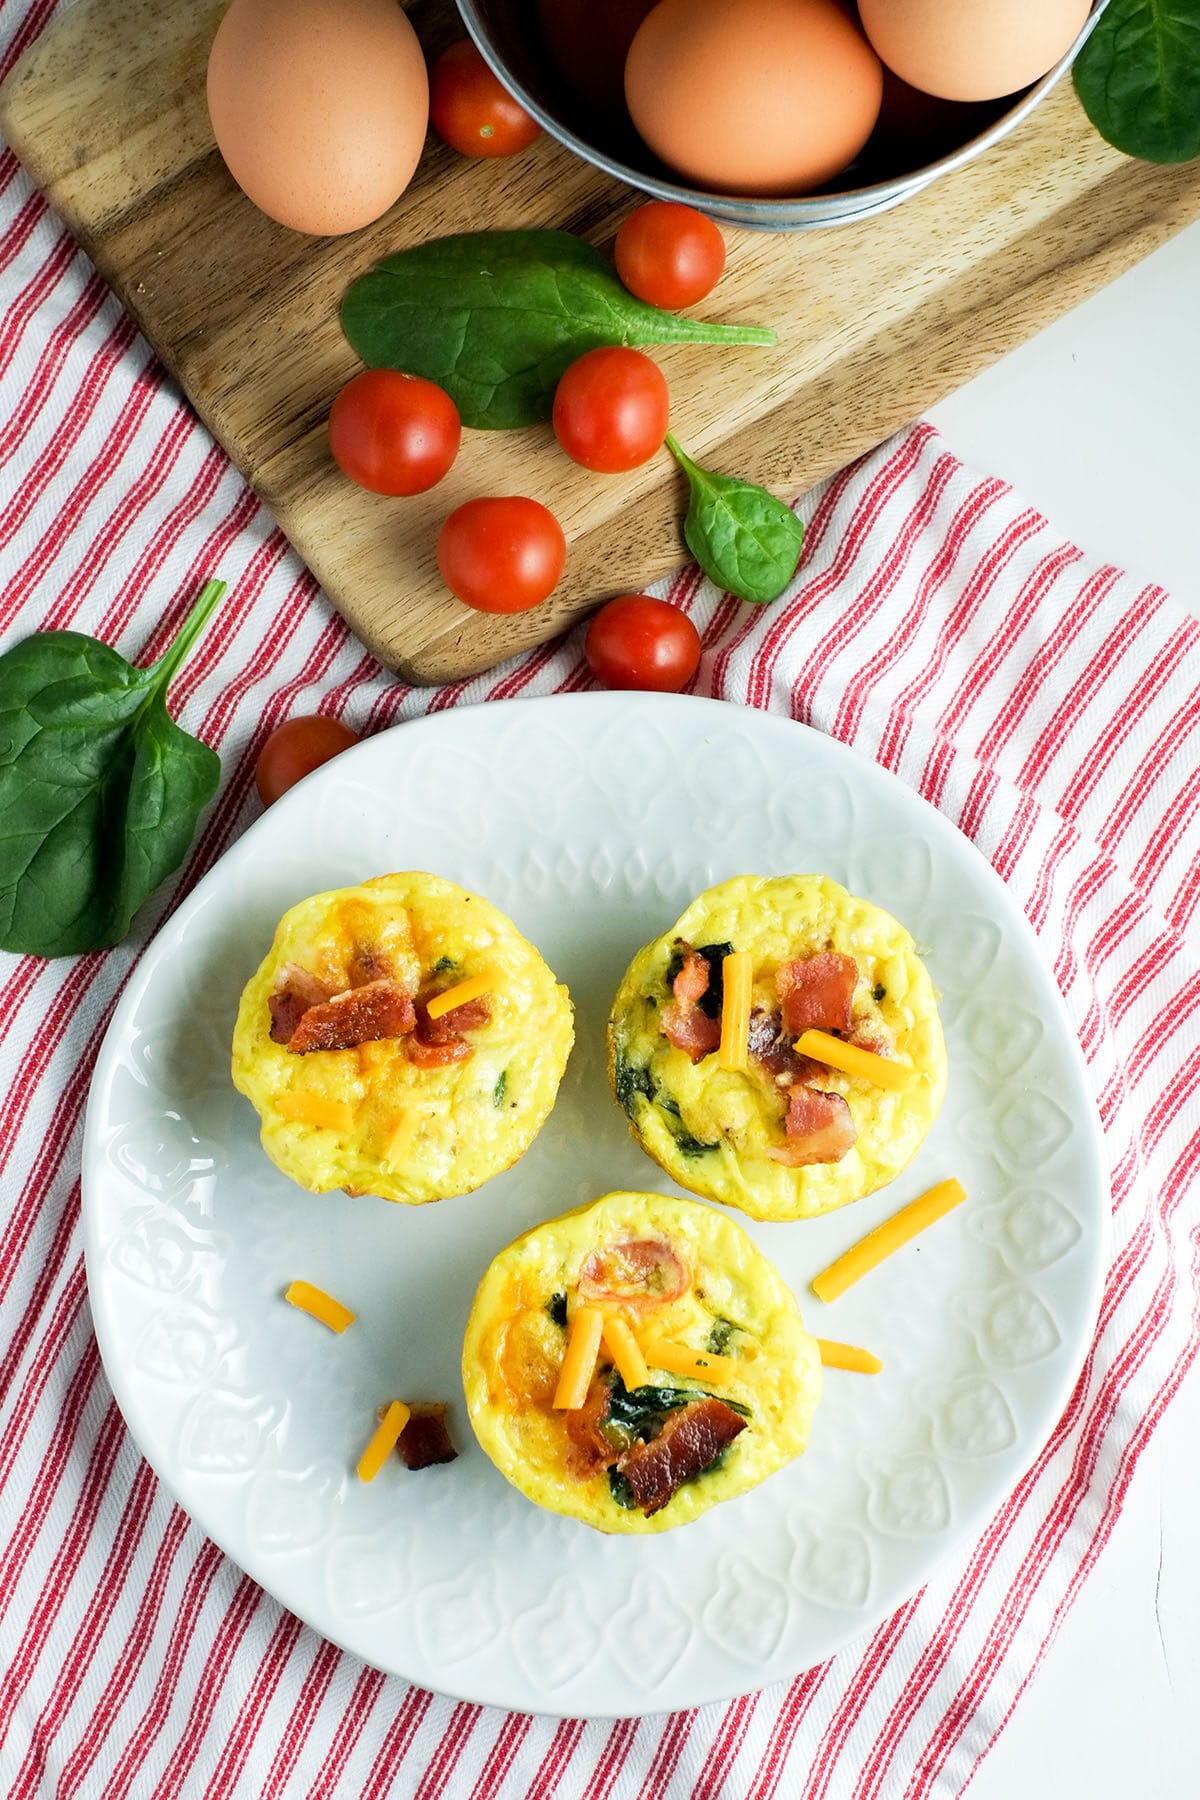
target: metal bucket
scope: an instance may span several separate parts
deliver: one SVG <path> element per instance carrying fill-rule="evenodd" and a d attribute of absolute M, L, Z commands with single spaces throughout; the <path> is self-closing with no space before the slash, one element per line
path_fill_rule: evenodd
<path fill-rule="evenodd" d="M 948 172 L 976 158 L 1016 127 L 1064 77 L 1108 0 L 1099 0 L 1069 53 L 1037 83 L 1020 94 L 983 106 L 961 107 L 970 135 L 920 166 L 901 168 L 902 159 L 872 145 L 827 189 L 795 198 L 753 198 L 706 191 L 689 186 L 664 167 L 637 137 L 631 125 L 604 118 L 580 131 L 578 110 L 542 47 L 533 0 L 456 0 L 469 33 L 503 84 L 555 139 L 587 161 L 617 179 L 652 196 L 693 205 L 721 222 L 750 228 L 793 231 L 856 221 L 892 208 Z"/>

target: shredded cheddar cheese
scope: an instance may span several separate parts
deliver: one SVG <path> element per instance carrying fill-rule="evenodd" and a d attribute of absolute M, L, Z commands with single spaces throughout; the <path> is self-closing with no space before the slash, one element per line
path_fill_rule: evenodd
<path fill-rule="evenodd" d="M 642 1333 L 638 1341 L 648 1366 L 672 1373 L 697 1377 L 718 1385 L 727 1381 L 733 1372 L 733 1359 L 720 1354 L 694 1350 L 684 1345 L 659 1338 L 649 1333 Z"/>
<path fill-rule="evenodd" d="M 883 1365 L 880 1358 L 863 1348 L 830 1340 L 818 1339 L 821 1361 L 824 1366 L 862 1374 L 875 1374 L 881 1371 Z"/>
<path fill-rule="evenodd" d="M 285 1291 L 284 1298 L 292 1306 L 311 1315 L 339 1335 L 354 1321 L 357 1315 L 324 1291 L 305 1280 L 293 1280 Z"/>
<path fill-rule="evenodd" d="M 348 1102 L 333 1100 L 319 1094 L 302 1092 L 284 1092 L 275 1098 L 275 1109 L 288 1120 L 336 1131 L 349 1132 L 354 1126 L 354 1109 Z"/>
<path fill-rule="evenodd" d="M 818 1029 L 808 1029 L 795 1042 L 796 1051 L 850 1076 L 862 1079 L 887 1089 L 902 1090 L 909 1084 L 913 1071 L 904 1065 L 846 1042 Z"/>
<path fill-rule="evenodd" d="M 410 1417 L 410 1408 L 398 1399 L 388 1405 L 380 1423 L 358 1462 L 357 1473 L 362 1482 L 372 1482 L 394 1449 Z"/>
<path fill-rule="evenodd" d="M 457 1008 L 495 989 L 498 984 L 495 976 L 489 971 L 465 980 L 441 992 L 428 1001 L 426 1008 L 429 1018 L 434 1021 Z"/>
<path fill-rule="evenodd" d="M 967 1192 L 957 1180 L 949 1179 L 938 1184 L 876 1228 L 812 1280 L 811 1287 L 818 1299 L 827 1303 L 837 1298 L 866 1274 L 919 1233 L 965 1200 Z"/>
<path fill-rule="evenodd" d="M 626 1389 L 630 1391 L 648 1384 L 649 1376 L 644 1357 L 632 1330 L 626 1321 L 617 1315 L 605 1315 L 602 1336 Z"/>
<path fill-rule="evenodd" d="M 748 1038 L 751 1007 L 753 970 L 751 952 L 735 951 L 726 955 L 722 964 L 723 996 L 718 1063 L 719 1069 L 744 1072 L 748 1067 Z"/>
<path fill-rule="evenodd" d="M 567 1345 L 552 1406 L 559 1410 L 579 1410 L 584 1404 L 599 1352 L 605 1317 L 598 1309 L 584 1306 L 578 1309 L 571 1322 Z"/>
<path fill-rule="evenodd" d="M 415 1109 L 398 1114 L 389 1131 L 382 1159 L 382 1165 L 385 1170 L 390 1170 L 399 1162 L 410 1147 L 415 1136 L 419 1120 Z"/>

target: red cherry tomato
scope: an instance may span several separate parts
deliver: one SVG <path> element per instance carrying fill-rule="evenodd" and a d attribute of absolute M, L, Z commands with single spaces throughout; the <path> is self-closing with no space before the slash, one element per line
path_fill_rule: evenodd
<path fill-rule="evenodd" d="M 647 303 L 669 310 L 693 306 L 715 287 L 724 269 L 726 252 L 722 234 L 711 218 L 681 203 L 653 201 L 639 207 L 621 226 L 615 244 L 615 261 L 619 277 L 629 291 Z"/>
<path fill-rule="evenodd" d="M 438 565 L 446 585 L 463 602 L 481 611 L 511 613 L 527 610 L 545 599 L 556 586 L 566 562 L 566 541 L 559 522 L 546 507 L 531 499 L 512 496 L 479 498 L 463 503 L 448 516 L 440 531 L 437 547 Z"/>
<path fill-rule="evenodd" d="M 413 495 L 430 489 L 447 473 L 457 454 L 461 436 L 460 418 L 453 400 L 439 386 L 426 379 L 390 370 L 368 370 L 353 378 L 336 396 L 329 418 L 330 449 L 341 470 L 360 485 L 377 493 L 394 496 Z"/>
<path fill-rule="evenodd" d="M 450 46 L 433 64 L 430 81 L 430 120 L 436 133 L 451 147 L 466 156 L 496 158 L 514 154 L 526 148 L 540 135 L 541 127 L 504 88 L 472 41 L 463 40 Z"/>
<path fill-rule="evenodd" d="M 323 716 L 298 716 L 284 722 L 271 733 L 259 753 L 255 774 L 257 789 L 264 806 L 270 806 L 285 792 L 318 767 L 359 741 L 358 734 L 336 719 Z"/>
<path fill-rule="evenodd" d="M 669 391 L 661 369 L 639 350 L 618 346 L 607 346 L 587 352 L 568 367 L 557 385 L 552 410 L 553 429 L 562 448 L 577 463 L 596 472 L 625 472 L 647 461 L 662 446 L 669 423 Z"/>
<path fill-rule="evenodd" d="M 679 692 L 699 668 L 701 641 L 692 621 L 672 604 L 643 594 L 619 596 L 605 604 L 592 618 L 586 635 L 585 654 L 593 674 L 610 688 Z"/>

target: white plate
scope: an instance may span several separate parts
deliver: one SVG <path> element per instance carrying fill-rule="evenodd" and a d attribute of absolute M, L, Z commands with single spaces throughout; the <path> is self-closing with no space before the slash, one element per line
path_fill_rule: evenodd
<path fill-rule="evenodd" d="M 948 822 L 870 761 L 799 725 L 722 703 L 674 697 L 585 694 L 448 712 L 380 734 L 328 765 L 255 823 L 164 927 L 138 967 L 106 1038 L 91 1091 L 82 1174 L 91 1308 L 105 1365 L 133 1438 L 187 1511 L 256 1580 L 314 1627 L 369 1662 L 455 1696 L 561 1716 L 636 1714 L 705 1703 L 787 1676 L 824 1658 L 909 1597 L 948 1550 L 977 1531 L 1049 1437 L 1091 1339 L 1106 1254 L 1107 1210 L 1097 1127 L 1078 1049 L 1029 927 L 991 868 Z M 698 889 L 741 872 L 824 871 L 895 913 L 913 932 L 941 992 L 951 1074 L 944 1113 L 911 1169 L 888 1189 L 820 1221 L 747 1227 L 796 1290 L 814 1332 L 871 1346 L 886 1366 L 874 1379 L 829 1371 L 810 1450 L 800 1462 L 685 1529 L 652 1539 L 607 1538 L 535 1508 L 509 1487 L 475 1444 L 465 1419 L 458 1368 L 462 1329 L 477 1280 L 495 1252 L 528 1226 L 616 1187 L 671 1190 L 665 1176 L 633 1146 L 604 1078 L 603 1035 L 609 1002 L 632 951 L 670 925 Z M 577 1042 L 555 1111 L 524 1161 L 474 1195 L 419 1209 L 299 1191 L 260 1152 L 255 1114 L 229 1082 L 229 1046 L 239 991 L 265 952 L 279 915 L 304 895 L 411 866 L 433 869 L 490 897 L 540 948 L 576 1001 Z M 920 1190 L 951 1173 L 966 1182 L 970 1202 L 828 1308 L 806 1291 L 812 1273 Z M 459 1461 L 415 1476 L 394 1461 L 369 1487 L 352 1472 L 379 1403 L 397 1394 L 451 1400 Z M 357 1311 L 359 1323 L 338 1339 L 279 1298 L 292 1277 L 314 1280 Z"/>

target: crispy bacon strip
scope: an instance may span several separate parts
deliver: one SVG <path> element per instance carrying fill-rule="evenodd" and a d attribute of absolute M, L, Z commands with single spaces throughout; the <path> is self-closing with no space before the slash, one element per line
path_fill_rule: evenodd
<path fill-rule="evenodd" d="M 708 990 L 711 977 L 710 965 L 707 959 L 688 947 L 681 969 L 672 983 L 675 1000 L 683 1007 L 695 1006 Z"/>
<path fill-rule="evenodd" d="M 682 1484 L 707 1468 L 745 1427 L 746 1421 L 722 1401 L 712 1397 L 698 1400 L 669 1415 L 660 1434 L 648 1443 L 639 1440 L 618 1459 L 616 1466 L 629 1485 L 635 1501 L 648 1518 L 663 1508 Z"/>
<path fill-rule="evenodd" d="M 411 1408 L 410 1417 L 400 1437 L 398 1448 L 406 1467 L 410 1470 L 418 1470 L 456 1460 L 458 1454 L 449 1435 L 446 1423 L 447 1405 L 440 1404 L 414 1404 Z"/>
<path fill-rule="evenodd" d="M 664 1034 L 673 1046 L 686 1052 L 694 1065 L 718 1048 L 720 1041 L 721 1023 L 719 1018 L 709 1018 L 698 1006 L 686 1007 L 673 1003 L 664 1008 L 661 1017 L 661 1026 Z"/>
<path fill-rule="evenodd" d="M 416 1003 L 416 1029 L 407 1046 L 410 1059 L 417 1067 L 428 1068 L 446 1066 L 466 1060 L 473 1054 L 473 1046 L 462 1037 L 462 1032 L 482 1027 L 490 1021 L 491 1011 L 486 996 L 471 1000 L 436 1019 L 429 1019 L 426 1002 L 430 995 Z"/>
<path fill-rule="evenodd" d="M 776 971 L 776 987 L 781 1004 L 783 1028 L 795 1037 L 808 1028 L 848 1032 L 852 1024 L 852 1001 L 858 977 L 858 965 L 853 957 L 834 952 L 823 952 L 816 955 L 790 961 Z"/>
<path fill-rule="evenodd" d="M 597 1377 L 591 1382 L 583 1407 L 570 1410 L 561 1415 L 566 1421 L 568 1470 L 575 1479 L 585 1480 L 615 1463 L 620 1453 L 603 1434 L 601 1427 L 608 1410 L 610 1391 L 605 1381 Z"/>
<path fill-rule="evenodd" d="M 578 1293 L 589 1302 L 617 1301 L 636 1308 L 651 1308 L 677 1299 L 689 1289 L 691 1278 L 688 1268 L 669 1243 L 658 1239 L 620 1240 L 589 1254 L 581 1268 L 578 1281 Z"/>
<path fill-rule="evenodd" d="M 763 1008 L 754 1008 L 751 1013 L 748 1043 L 750 1055 L 780 1088 L 789 1088 L 794 1085 L 812 1080 L 823 1072 L 823 1066 L 797 1052 L 790 1034 L 784 1031 L 780 1013 L 767 1013 Z"/>
<path fill-rule="evenodd" d="M 306 1054 L 313 1051 L 346 1049 L 368 1042 L 403 1036 L 412 1031 L 417 1019 L 411 996 L 393 982 L 385 979 L 347 990 L 307 1009 L 288 1041 L 288 1049 L 295 1054 Z"/>
<path fill-rule="evenodd" d="M 297 964 L 287 963 L 281 972 L 274 991 L 267 997 L 271 1021 L 269 1036 L 273 1042 L 287 1045 L 306 1011 L 330 998 L 331 990 L 324 982 Z"/>
<path fill-rule="evenodd" d="M 794 1167 L 838 1161 L 852 1148 L 856 1138 L 856 1130 L 848 1104 L 842 1096 L 803 1085 L 796 1085 L 789 1089 L 789 1105 L 785 1125 L 786 1141 L 784 1146 L 768 1148 L 767 1155 L 777 1162 Z"/>
<path fill-rule="evenodd" d="M 710 961 L 680 941 L 679 947 L 684 951 L 683 963 L 672 984 L 674 999 L 661 1013 L 661 1028 L 670 1043 L 686 1053 L 694 1064 L 718 1048 L 720 1041 L 720 1017 L 708 1017 L 699 1004 L 709 988 L 711 976 Z"/>

